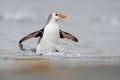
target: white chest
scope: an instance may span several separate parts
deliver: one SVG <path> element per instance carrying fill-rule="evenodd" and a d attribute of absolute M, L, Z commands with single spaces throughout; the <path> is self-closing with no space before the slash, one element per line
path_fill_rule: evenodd
<path fill-rule="evenodd" d="M 42 39 L 41 39 L 39 44 L 38 44 L 36 49 L 36 53 L 45 52 L 48 50 L 52 51 L 50 52 L 55 52 L 56 50 L 55 44 L 56 46 L 59 42 L 60 37 L 58 24 L 56 23 L 53 24 L 48 24 L 44 29 L 44 31 Z"/>
<path fill-rule="evenodd" d="M 59 31 L 59 27 L 57 23 L 51 23 L 47 25 L 44 30 L 43 39 L 46 40 L 54 42 L 57 42 L 58 41 L 60 36 Z"/>

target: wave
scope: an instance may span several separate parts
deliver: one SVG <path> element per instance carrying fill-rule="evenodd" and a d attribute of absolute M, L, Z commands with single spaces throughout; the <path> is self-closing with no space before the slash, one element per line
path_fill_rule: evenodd
<path fill-rule="evenodd" d="M 22 11 L 20 12 L 15 12 L 11 13 L 13 12 L 9 12 L 1 14 L 0 15 L 0 21 L 12 21 L 16 22 L 23 21 L 31 21 L 38 20 L 41 15 L 38 14 L 38 13 L 26 11 L 27 12 Z M 119 26 L 120 24 L 120 17 L 119 16 L 109 15 L 111 16 L 103 15 L 94 16 L 86 15 L 88 16 L 84 15 L 82 16 L 81 14 L 80 18 L 81 20 L 80 21 L 84 23 L 88 23 L 89 25 L 89 23 L 96 24 L 96 23 L 101 24 L 109 24 L 115 26 Z"/>
<path fill-rule="evenodd" d="M 113 15 L 109 16 L 104 16 L 106 15 L 102 16 L 101 15 L 97 16 L 89 16 L 85 17 L 83 16 L 81 21 L 83 21 L 85 23 L 100 24 L 109 24 L 113 26 L 117 26 L 120 25 L 120 17 L 118 16 L 111 16 Z"/>
<path fill-rule="evenodd" d="M 30 12 L 18 12 L 16 13 L 8 13 L 0 14 L 0 21 L 16 21 L 14 22 L 21 21 L 27 21 L 34 20 L 38 19 L 38 15 L 34 13 Z"/>

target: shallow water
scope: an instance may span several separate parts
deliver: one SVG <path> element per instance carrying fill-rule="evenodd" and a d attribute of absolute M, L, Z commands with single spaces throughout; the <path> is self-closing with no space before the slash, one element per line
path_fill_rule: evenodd
<path fill-rule="evenodd" d="M 11 64 L 14 65 L 20 62 L 15 60 L 11 62 L 11 59 L 18 58 L 26 58 L 33 57 L 49 59 L 51 65 L 57 66 L 58 70 L 66 70 L 62 72 L 62 73 L 69 77 L 65 78 L 64 80 L 70 79 L 68 80 L 75 80 L 72 78 L 76 77 L 79 80 L 79 76 L 80 76 L 82 80 L 91 80 L 96 80 L 97 76 L 100 80 L 119 80 L 120 78 L 118 74 L 120 73 L 119 63 L 120 59 L 120 14 L 120 8 L 119 10 L 120 5 L 120 1 L 118 0 L 102 0 L 98 1 L 92 0 L 78 0 L 74 1 L 70 0 L 50 1 L 46 0 L 5 0 L 0 0 L 0 66 L 0 70 L 7 70 Z M 74 35 L 79 39 L 78 43 L 73 42 L 69 40 L 65 39 L 60 40 L 61 45 L 58 45 L 58 46 L 60 53 L 47 53 L 42 55 L 44 56 L 40 56 L 30 51 L 24 52 L 21 51 L 18 46 L 18 42 L 21 38 L 30 33 L 38 30 L 44 27 L 45 24 L 49 13 L 57 10 L 66 13 L 68 16 L 68 18 L 63 20 L 59 21 L 60 28 L 65 31 L 69 32 Z M 29 50 L 36 47 L 36 44 L 38 39 L 32 39 L 23 43 L 25 48 Z M 82 68 L 87 67 L 86 70 Z M 73 75 L 75 72 L 77 76 Z M 55 75 L 56 72 L 52 74 Z M 44 79 L 42 80 L 48 80 L 46 79 L 48 78 Z M 90 77 L 88 74 L 90 74 L 91 73 Z M 108 78 L 105 76 L 109 76 Z M 26 60 L 25 63 L 27 64 Z M 66 69 L 69 68 L 70 66 L 70 69 Z M 10 69 L 11 71 L 11 66 Z M 80 70 L 83 69 L 82 71 Z M 86 76 L 81 76 L 84 75 Z M 89 77 L 84 77 L 87 76 Z"/>
<path fill-rule="evenodd" d="M 119 73 L 120 75 L 120 66 L 117 64 L 113 64 L 115 59 L 112 60 L 111 57 L 106 58 L 103 57 L 99 58 L 95 57 L 89 58 L 91 57 L 81 58 L 66 58 L 44 57 L 27 57 L 29 56 L 25 57 L 21 56 L 23 57 L 8 57 L 1 59 L 0 64 L 1 65 L 0 70 L 0 76 L 1 80 L 36 80 L 42 79 L 43 80 L 78 80 L 98 80 L 119 80 L 120 78 Z M 119 60 L 119 57 L 113 57 L 115 58 Z"/>

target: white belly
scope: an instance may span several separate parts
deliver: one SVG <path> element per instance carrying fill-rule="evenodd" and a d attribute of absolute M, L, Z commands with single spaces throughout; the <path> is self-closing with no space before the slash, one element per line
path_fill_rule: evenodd
<path fill-rule="evenodd" d="M 42 53 L 47 51 L 54 52 L 56 51 L 56 49 L 55 45 L 58 45 L 60 37 L 58 24 L 53 24 L 55 25 L 48 25 L 45 27 L 43 36 L 40 42 L 37 46 L 36 51 L 36 53 Z"/>

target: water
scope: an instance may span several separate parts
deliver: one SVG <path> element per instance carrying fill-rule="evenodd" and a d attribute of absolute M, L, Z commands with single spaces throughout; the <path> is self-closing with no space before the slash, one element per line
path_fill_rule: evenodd
<path fill-rule="evenodd" d="M 41 57 L 34 53 L 29 51 L 25 52 L 21 51 L 18 46 L 18 42 L 21 38 L 30 33 L 38 30 L 44 27 L 45 24 L 48 16 L 52 11 L 56 11 L 56 10 L 67 14 L 69 18 L 62 20 L 60 20 L 59 23 L 61 29 L 74 35 L 79 39 L 78 43 L 73 42 L 69 40 L 65 39 L 60 40 L 61 45 L 56 46 L 60 49 L 60 53 L 47 53 L 42 56 L 46 58 L 44 59 L 49 59 L 61 68 L 57 70 L 62 70 L 63 67 L 74 67 L 73 71 L 77 69 L 79 74 L 79 68 L 80 70 L 82 68 L 79 66 L 103 66 L 107 65 L 112 66 L 112 70 L 110 70 L 110 72 L 119 70 L 120 50 L 120 14 L 120 8 L 119 10 L 120 5 L 120 1 L 118 0 L 102 0 L 98 1 L 92 0 L 78 0 L 74 1 L 70 0 L 50 1 L 46 0 L 3 0 L 5 1 L 0 0 L 0 61 L 1 66 L 0 69 L 1 70 L 10 63 L 15 64 L 11 62 L 11 58 L 21 58 L 26 57 L 24 58 L 35 57 Z M 36 47 L 37 42 L 38 38 L 36 39 L 32 39 L 27 41 L 23 43 L 25 48 L 27 49 L 31 49 Z M 107 67 L 103 67 L 99 69 L 99 67 L 96 68 L 92 71 L 90 67 L 86 69 L 94 74 L 97 72 L 99 72 L 102 68 L 103 74 Z M 113 73 L 112 75 L 106 72 L 106 75 L 115 77 L 117 72 Z M 117 78 L 109 80 L 119 80 L 120 78 L 118 75 Z M 107 80 L 105 76 L 101 75 L 104 79 Z M 8 62 L 8 64 L 6 62 L 6 58 Z M 69 73 L 69 70 L 67 70 L 67 73 Z M 88 76 L 86 71 L 85 75 L 86 74 Z M 4 68 L 7 69 L 7 67 Z"/>

